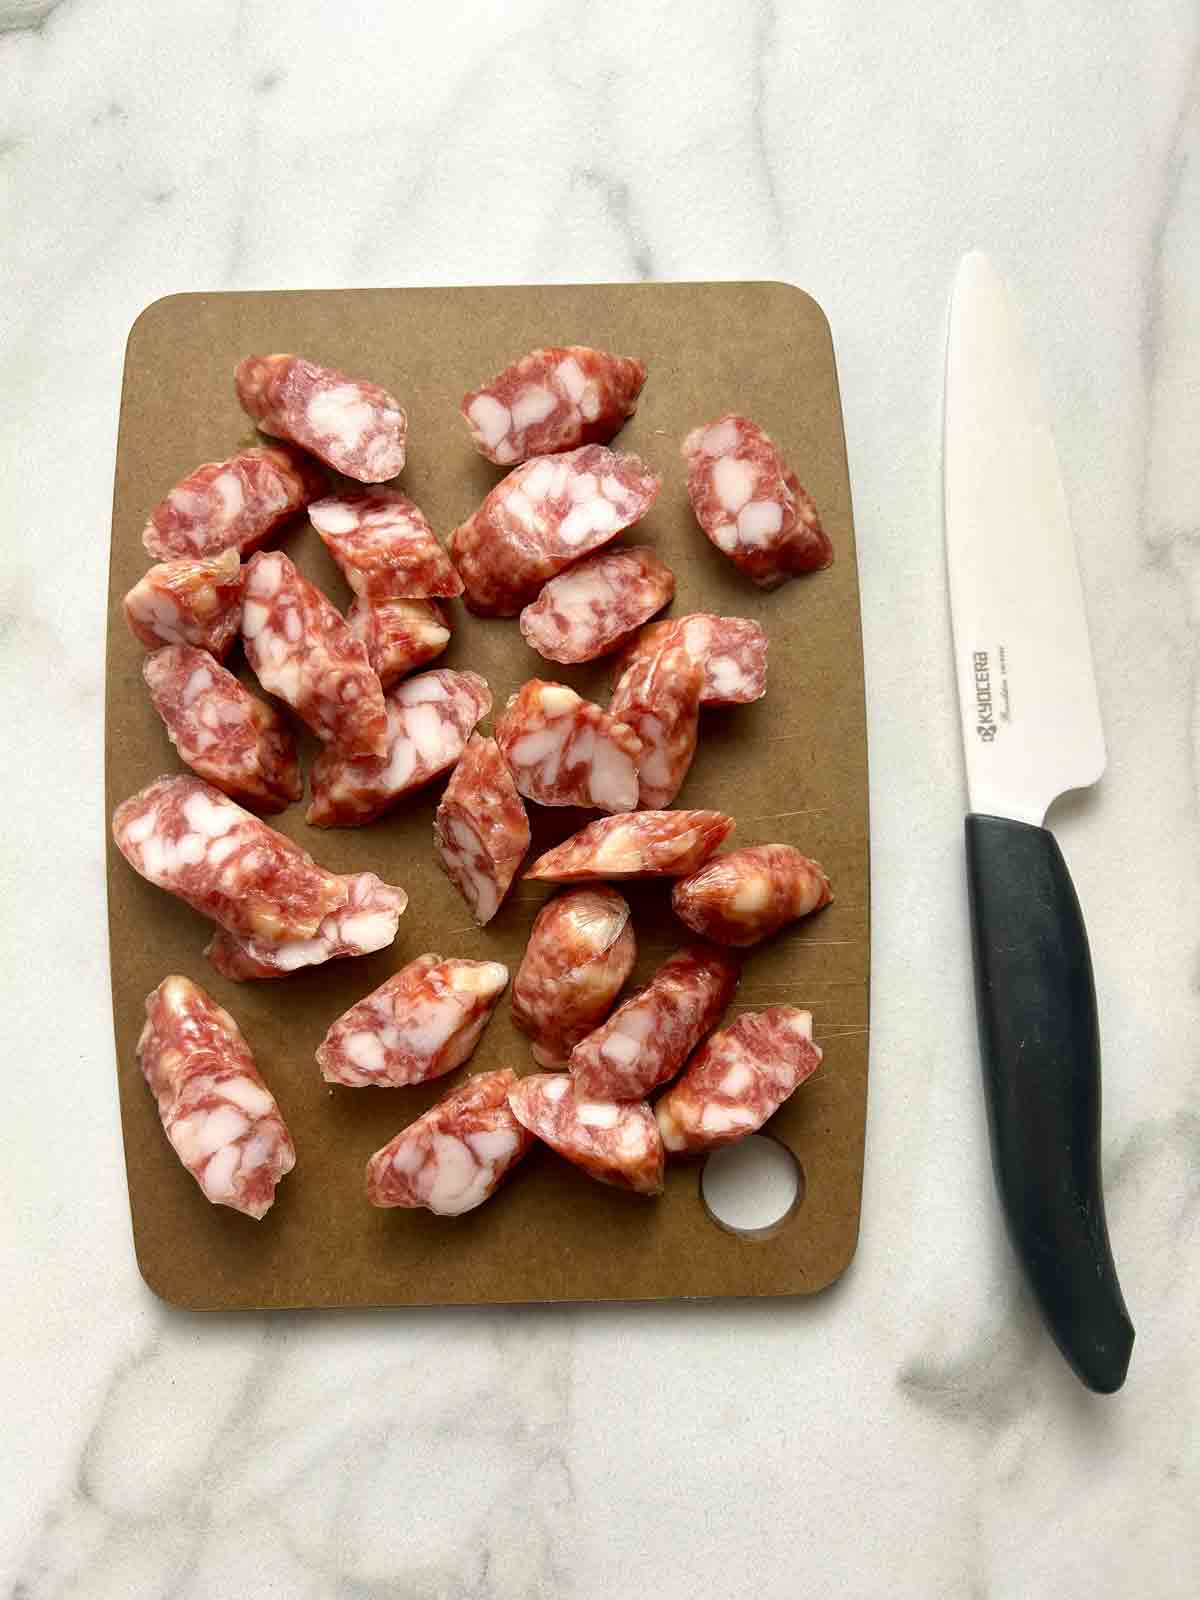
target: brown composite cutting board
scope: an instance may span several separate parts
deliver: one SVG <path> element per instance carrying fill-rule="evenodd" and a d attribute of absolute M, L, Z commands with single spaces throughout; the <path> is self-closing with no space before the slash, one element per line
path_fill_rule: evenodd
<path fill-rule="evenodd" d="M 834 883 L 835 904 L 749 954 L 736 1007 L 791 1003 L 811 1008 L 824 1065 L 768 1125 L 803 1168 L 804 1199 L 769 1237 L 746 1239 L 716 1226 L 701 1203 L 698 1163 L 668 1163 L 666 1192 L 657 1202 L 601 1186 L 539 1146 L 488 1204 L 458 1220 L 367 1206 L 364 1161 L 461 1076 L 411 1089 L 351 1090 L 324 1084 L 312 1055 L 332 1018 L 420 952 L 503 960 L 515 974 L 534 914 L 551 890 L 519 881 L 492 925 L 478 930 L 432 854 L 431 824 L 443 781 L 369 828 L 325 831 L 306 826 L 301 803 L 272 822 L 336 872 L 368 868 L 409 890 L 410 905 L 392 949 L 279 981 L 236 984 L 215 973 L 201 954 L 211 925 L 136 876 L 109 841 L 108 893 L 117 1066 L 135 1247 L 145 1281 L 168 1302 L 197 1309 L 796 1294 L 825 1288 L 851 1260 L 859 1222 L 867 1086 L 869 941 L 867 771 L 858 588 L 850 497 L 832 339 L 821 309 L 798 289 L 777 282 L 239 293 L 173 296 L 147 308 L 128 338 L 115 483 L 108 627 L 107 810 L 160 774 L 182 770 L 141 682 L 142 649 L 124 627 L 119 601 L 150 564 L 139 538 L 150 508 L 198 462 L 223 458 L 255 437 L 233 394 L 232 369 L 245 353 L 290 350 L 392 389 L 410 412 L 409 463 L 400 481 L 442 535 L 471 512 L 501 474 L 475 454 L 456 408 L 459 396 L 532 346 L 583 342 L 644 358 L 650 374 L 637 415 L 614 444 L 640 454 L 664 476 L 658 505 L 624 542 L 651 544 L 675 571 L 679 587 L 669 615 L 704 610 L 758 617 L 771 635 L 768 693 L 757 705 L 703 712 L 699 751 L 676 805 L 727 809 L 739 822 L 731 844 L 790 842 L 823 862 Z M 237 1017 L 297 1142 L 298 1162 L 261 1223 L 207 1203 L 168 1145 L 134 1057 L 146 993 L 172 970 L 196 979 Z M 837 552 L 833 568 L 762 594 L 707 542 L 691 518 L 678 444 L 689 427 L 731 408 L 752 416 L 772 434 L 816 501 Z M 497 707 L 529 676 L 556 678 L 606 703 L 611 663 L 556 667 L 527 648 L 514 621 L 476 620 L 454 601 L 455 637 L 438 665 L 473 668 L 489 680 Z M 691 936 L 669 913 L 669 885 L 624 884 L 640 942 L 634 985 Z M 526 1040 L 512 1027 L 506 994 L 467 1070 L 531 1065 Z M 303 518 L 279 543 L 341 605 L 349 591 Z M 596 815 L 530 807 L 536 854 Z"/>

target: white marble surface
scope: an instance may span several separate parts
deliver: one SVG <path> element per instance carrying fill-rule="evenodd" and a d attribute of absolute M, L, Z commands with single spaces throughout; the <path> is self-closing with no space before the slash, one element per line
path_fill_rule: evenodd
<path fill-rule="evenodd" d="M 1200 1099 L 1196 1070 L 1196 647 L 1200 581 L 1200 16 L 1193 0 L 760 5 L 706 0 L 421 5 L 217 0 L 0 0 L 0 500 L 0 689 L 7 807 L 0 877 L 4 1108 L 0 1170 L 0 1586 L 13 1597 L 475 1597 L 728 1596 L 1190 1597 L 1200 1591 L 1197 1533 Z M 786 277 L 817 295 L 831 319 L 840 365 L 860 546 L 872 745 L 876 941 L 871 1105 L 863 1241 L 847 1279 L 813 1303 L 210 1319 L 169 1312 L 141 1286 L 130 1246 L 107 1012 L 100 802 L 104 572 L 122 342 L 140 307 L 174 289 L 645 277 Z M 1089 918 L 1106 1038 L 1105 1144 L 1111 1229 L 1138 1338 L 1126 1389 L 1109 1401 L 1082 1392 L 1047 1341 L 1015 1276 L 991 1195 L 969 994 L 961 839 L 963 800 L 940 544 L 939 434 L 945 297 L 959 253 L 983 246 L 1008 275 L 1040 350 L 1080 546 L 1111 755 L 1099 789 L 1058 809 L 1058 830 Z"/>

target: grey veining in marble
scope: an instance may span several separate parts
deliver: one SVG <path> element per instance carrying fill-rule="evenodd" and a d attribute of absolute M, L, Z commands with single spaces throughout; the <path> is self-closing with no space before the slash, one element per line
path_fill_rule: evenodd
<path fill-rule="evenodd" d="M 1200 1410 L 1193 1330 L 1200 1321 L 1200 1109 L 1196 1057 L 1200 548 L 1200 24 L 1194 0 L 1031 7 L 976 0 L 791 5 L 749 0 L 368 4 L 363 0 L 0 1 L 0 506 L 0 704 L 6 808 L 0 887 L 5 1102 L 0 1167 L 0 1331 L 0 1592 L 28 1600 L 284 1595 L 492 1600 L 711 1595 L 1189 1600 L 1200 1591 Z M 809 1304 L 617 1307 L 380 1316 L 181 1317 L 151 1299 L 132 1261 L 112 1072 L 101 861 L 103 587 L 122 346 L 133 317 L 157 295 L 194 288 L 712 277 L 786 277 L 815 294 L 829 315 L 837 347 L 859 538 L 871 736 L 875 960 L 867 1186 L 860 1253 L 841 1285 Z M 1087 914 L 1102 1006 L 1109 1222 L 1138 1339 L 1126 1389 L 1107 1402 L 1082 1392 L 1048 1342 L 1012 1264 L 991 1190 L 969 994 L 958 750 L 941 548 L 939 440 L 945 301 L 959 255 L 984 247 L 1009 279 L 1039 352 L 1079 543 L 1111 761 L 1101 786 L 1056 806 L 1054 821 Z"/>

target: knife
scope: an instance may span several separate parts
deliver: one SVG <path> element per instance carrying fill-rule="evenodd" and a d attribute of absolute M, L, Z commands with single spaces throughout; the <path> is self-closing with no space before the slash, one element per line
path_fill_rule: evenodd
<path fill-rule="evenodd" d="M 1102 1394 L 1121 1388 L 1135 1335 L 1118 1284 L 1106 1226 L 1100 1171 L 1100 1044 L 1093 976 L 1084 921 L 1065 861 L 1043 818 L 1055 797 L 1098 781 L 1106 758 L 1085 609 L 1066 502 L 1037 372 L 1003 283 L 987 257 L 975 251 L 962 259 L 954 287 L 948 336 L 944 430 L 944 516 L 956 670 L 969 799 L 966 848 L 978 1029 L 995 1178 L 1010 1235 L 1049 1330 L 1082 1382 Z"/>

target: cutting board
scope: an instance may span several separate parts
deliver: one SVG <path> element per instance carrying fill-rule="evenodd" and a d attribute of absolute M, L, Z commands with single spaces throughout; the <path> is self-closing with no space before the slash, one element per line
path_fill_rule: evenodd
<path fill-rule="evenodd" d="M 852 1259 L 859 1222 L 867 1083 L 869 943 L 867 770 L 856 548 L 830 327 L 815 301 L 779 282 L 239 293 L 173 296 L 153 303 L 134 323 L 126 353 L 115 478 L 107 662 L 107 809 L 179 763 L 142 685 L 143 651 L 125 628 L 119 602 L 149 564 L 139 538 L 150 508 L 189 470 L 255 440 L 233 394 L 232 369 L 246 352 L 290 350 L 385 385 L 410 411 L 409 463 L 400 481 L 443 536 L 474 509 L 501 474 L 474 453 L 456 407 L 462 393 L 534 345 L 583 342 L 642 357 L 651 373 L 637 414 L 616 440 L 662 472 L 661 499 L 630 539 L 653 545 L 678 575 L 672 614 L 701 610 L 758 617 L 771 637 L 768 695 L 754 706 L 704 711 L 698 753 L 677 805 L 726 809 L 738 818 L 734 844 L 789 842 L 824 863 L 837 894 L 833 905 L 749 954 L 736 1008 L 790 1003 L 811 1008 L 825 1062 L 766 1129 L 794 1153 L 804 1176 L 800 1202 L 767 1237 L 746 1237 L 717 1226 L 703 1203 L 698 1162 L 669 1162 L 665 1195 L 654 1201 L 601 1186 L 539 1146 L 488 1204 L 457 1220 L 367 1205 L 365 1159 L 458 1079 L 394 1090 L 332 1088 L 321 1080 L 313 1052 L 333 1018 L 420 952 L 503 960 L 514 974 L 547 887 L 519 882 L 492 925 L 478 930 L 433 856 L 430 831 L 441 782 L 367 829 L 319 830 L 305 825 L 301 803 L 271 822 L 336 872 L 368 868 L 409 890 L 410 905 L 392 949 L 280 981 L 237 984 L 219 976 L 201 955 L 211 927 L 185 906 L 137 877 L 109 842 L 108 893 L 116 1059 L 134 1243 L 143 1278 L 164 1300 L 192 1310 L 802 1294 L 828 1286 Z M 236 1016 L 293 1133 L 299 1158 L 262 1222 L 207 1203 L 166 1142 L 134 1056 L 146 994 L 170 971 L 193 977 Z M 731 408 L 752 416 L 772 434 L 816 501 L 837 553 L 833 567 L 764 595 L 703 538 L 690 512 L 678 444 L 691 426 Z M 454 602 L 455 636 L 440 665 L 471 668 L 489 679 L 497 708 L 529 676 L 554 677 L 606 702 L 610 664 L 553 668 L 526 646 L 514 621 L 478 620 Z M 689 935 L 670 913 L 667 885 L 627 885 L 640 949 L 631 984 L 640 984 Z M 504 998 L 466 1070 L 532 1066 Z M 303 517 L 279 544 L 340 605 L 349 591 Z M 557 843 L 591 815 L 530 806 L 535 853 Z"/>

